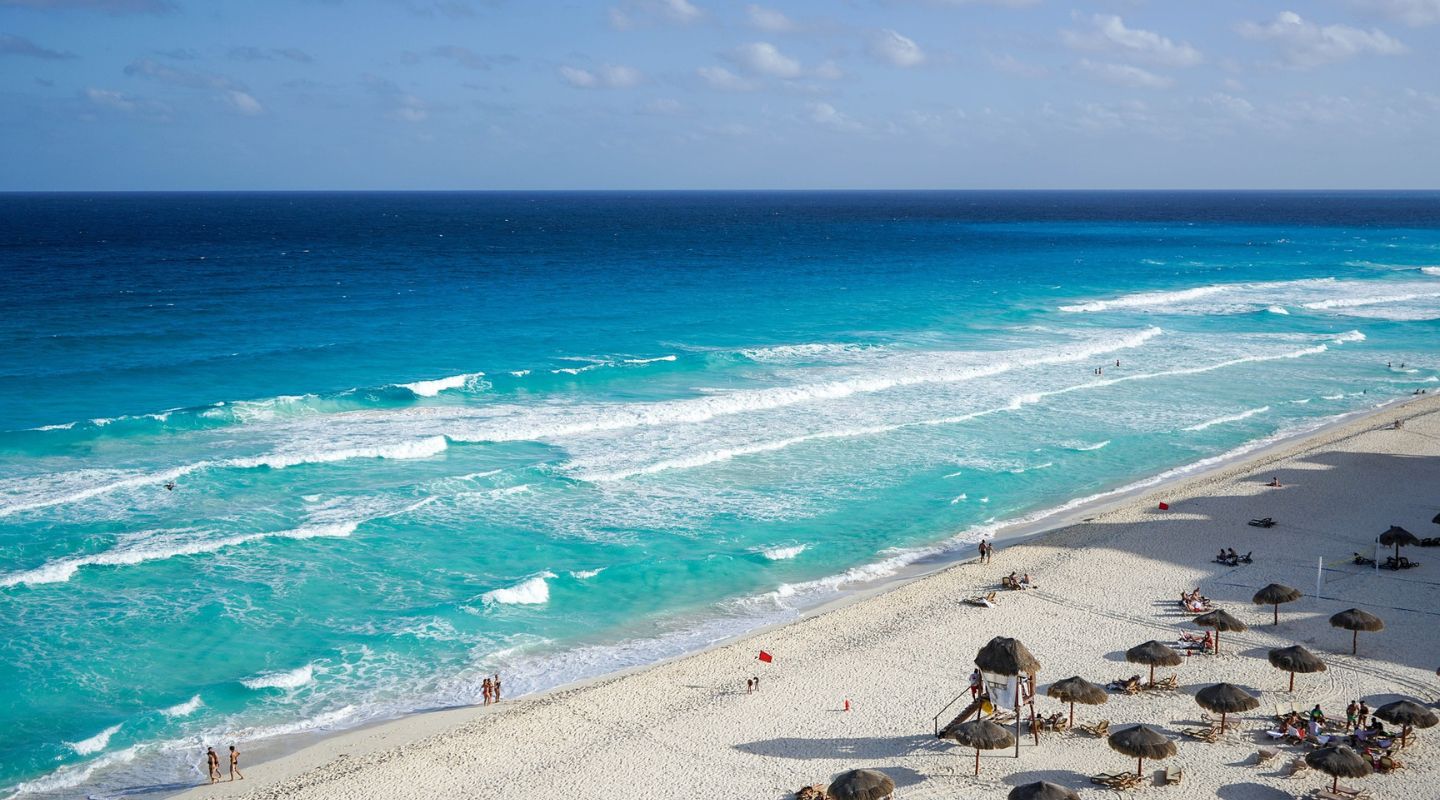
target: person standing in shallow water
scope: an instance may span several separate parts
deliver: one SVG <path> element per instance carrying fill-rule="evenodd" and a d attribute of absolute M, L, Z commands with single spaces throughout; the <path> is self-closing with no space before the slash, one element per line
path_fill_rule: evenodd
<path fill-rule="evenodd" d="M 232 783 L 237 777 L 241 780 L 245 779 L 239 768 L 238 764 L 240 753 L 234 745 L 229 746 L 229 754 L 230 766 L 229 779 Z"/>
<path fill-rule="evenodd" d="M 493 701 L 498 703 L 501 698 L 501 680 L 499 674 L 497 673 L 493 675 L 492 684 L 492 691 Z"/>
<path fill-rule="evenodd" d="M 493 688 L 491 680 L 489 677 L 484 677 L 482 684 L 483 704 L 487 706 L 492 702 Z"/>
<path fill-rule="evenodd" d="M 220 771 L 218 754 L 214 751 L 213 747 L 207 747 L 206 759 L 209 778 L 209 783 L 213 785 L 219 781 Z"/>

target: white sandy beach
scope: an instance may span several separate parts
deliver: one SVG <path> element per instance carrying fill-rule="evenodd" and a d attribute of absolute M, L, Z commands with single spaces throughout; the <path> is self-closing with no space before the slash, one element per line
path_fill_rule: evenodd
<path fill-rule="evenodd" d="M 998 550 L 990 566 L 966 563 L 686 658 L 487 709 L 463 709 L 414 716 L 329 738 L 281 759 L 246 765 L 248 781 L 190 790 L 182 797 L 337 798 L 779 798 L 857 766 L 882 770 L 896 780 L 901 798 L 997 798 L 1016 785 L 1044 779 L 1071 787 L 1087 798 L 1108 795 L 1087 776 L 1135 768 L 1135 762 L 1082 732 L 1023 739 L 1018 760 L 1008 750 L 983 755 L 981 776 L 973 778 L 973 752 L 934 738 L 933 715 L 965 689 L 976 651 L 995 635 L 1018 637 L 1040 659 L 1039 687 L 1076 674 L 1100 684 L 1145 670 L 1123 662 L 1123 650 L 1147 640 L 1174 641 L 1182 631 L 1200 632 L 1175 602 L 1181 590 L 1197 587 L 1252 628 L 1224 636 L 1222 656 L 1194 656 L 1177 668 L 1179 691 L 1112 696 L 1105 706 L 1076 708 L 1078 722 L 1109 719 L 1112 728 L 1143 721 L 1176 737 L 1178 756 L 1146 767 L 1183 766 L 1182 784 L 1136 791 L 1171 798 L 1263 799 L 1301 796 L 1331 781 L 1316 772 L 1286 778 L 1286 764 L 1305 751 L 1292 745 L 1263 767 L 1253 765 L 1275 704 L 1321 705 L 1334 718 L 1351 699 L 1364 698 L 1374 707 L 1404 695 L 1430 706 L 1439 690 L 1440 550 L 1409 549 L 1420 568 L 1387 573 L 1348 564 L 1351 551 L 1370 552 L 1375 535 L 1397 524 L 1422 537 L 1440 535 L 1430 520 L 1440 509 L 1440 397 L 1425 397 L 1186 481 L 1158 488 L 1040 537 Z M 1341 783 L 1368 789 L 1381 798 L 1437 796 L 1439 727 L 1403 751 L 1404 770 Z M 1218 680 L 1232 682 L 1260 695 L 1261 709 L 1231 718 L 1238 728 L 1211 745 L 1178 735 L 1201 720 L 1193 692 Z M 1297 676 L 1295 693 L 1265 659 L 1267 649 L 1299 643 L 1326 660 L 1329 672 Z M 1355 606 L 1382 617 L 1386 630 L 1360 636 L 1360 656 L 1350 656 L 1351 634 L 1329 627 L 1328 616 Z M 997 609 L 972 608 L 962 599 L 997 589 L 1000 577 L 1014 570 L 1037 576 L 1038 590 L 1000 593 Z M 1252 593 L 1272 581 L 1295 586 L 1307 596 L 1281 609 L 1279 626 L 1271 626 L 1271 609 L 1250 604 Z M 1254 564 L 1232 568 L 1211 561 L 1221 546 L 1254 553 Z M 1329 564 L 1321 596 L 1314 597 L 1318 557 Z M 1267 531 L 1244 523 L 1267 515 L 1280 523 Z M 1042 696 L 1036 706 L 1045 714 L 1066 706 Z M 762 691 L 747 696 L 745 681 L 759 674 Z M 774 664 L 756 662 L 761 648 L 774 654 Z M 1276 475 L 1284 487 L 1265 486 Z"/>

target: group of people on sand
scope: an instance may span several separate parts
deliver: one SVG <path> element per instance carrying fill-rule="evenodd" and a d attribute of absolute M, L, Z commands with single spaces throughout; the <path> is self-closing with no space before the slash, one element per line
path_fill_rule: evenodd
<path fill-rule="evenodd" d="M 209 781 L 212 785 L 220 781 L 221 773 L 221 766 L 220 757 L 213 747 L 207 747 L 206 754 L 206 761 Z M 240 751 L 232 744 L 229 748 L 229 781 L 245 779 L 238 766 Z"/>
<path fill-rule="evenodd" d="M 1199 587 L 1196 587 L 1192 592 L 1182 592 L 1180 599 L 1181 605 L 1188 611 L 1199 613 L 1212 610 L 1210 599 L 1201 594 Z"/>
<path fill-rule="evenodd" d="M 1191 650 L 1198 649 L 1203 653 L 1212 653 L 1215 649 L 1214 631 L 1206 630 L 1203 635 L 1190 632 L 1182 632 L 1177 643 L 1178 649 Z"/>
<path fill-rule="evenodd" d="M 1021 590 L 1035 588 L 1038 586 L 1034 581 L 1029 573 L 1021 574 L 1014 572 L 1002 578 L 1002 586 L 1007 589 L 1014 589 Z"/>
<path fill-rule="evenodd" d="M 754 677 L 747 679 L 746 685 L 747 687 L 747 694 L 751 694 L 759 691 L 760 687 L 760 680 L 758 676 L 754 676 Z M 848 704 L 848 700 L 845 702 Z"/>
<path fill-rule="evenodd" d="M 484 705 L 488 705 L 499 702 L 501 698 L 501 679 L 497 672 L 491 677 L 486 677 L 482 683 L 482 692 L 484 701 Z"/>
<path fill-rule="evenodd" d="M 1236 566 L 1251 563 L 1253 555 L 1249 552 L 1242 556 L 1237 553 L 1233 548 L 1226 548 L 1219 551 L 1215 558 L 1215 562 L 1225 564 L 1229 566 Z"/>

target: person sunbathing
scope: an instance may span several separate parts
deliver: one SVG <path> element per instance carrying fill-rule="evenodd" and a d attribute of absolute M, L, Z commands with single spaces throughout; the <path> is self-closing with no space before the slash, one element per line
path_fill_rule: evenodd
<path fill-rule="evenodd" d="M 1034 588 L 1038 585 L 1033 580 L 1030 574 L 1026 572 L 1020 580 L 1019 585 L 1022 588 Z"/>
<path fill-rule="evenodd" d="M 1266 485 L 1270 487 L 1281 487 L 1282 485 L 1277 476 L 1277 477 L 1273 477 L 1271 481 Z"/>

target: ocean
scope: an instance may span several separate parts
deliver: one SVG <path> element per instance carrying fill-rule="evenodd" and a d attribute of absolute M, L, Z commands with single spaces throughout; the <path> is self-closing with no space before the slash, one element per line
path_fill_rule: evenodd
<path fill-rule="evenodd" d="M 510 697 L 701 648 L 898 573 L 919 560 L 960 552 L 997 527 L 1142 482 L 1170 476 L 1440 385 L 1440 193 L 800 192 L 794 193 L 0 194 L 0 686 L 0 797 L 99 797 L 198 781 L 201 748 L 336 730 L 413 711 L 480 701 L 479 676 L 501 672 Z"/>

